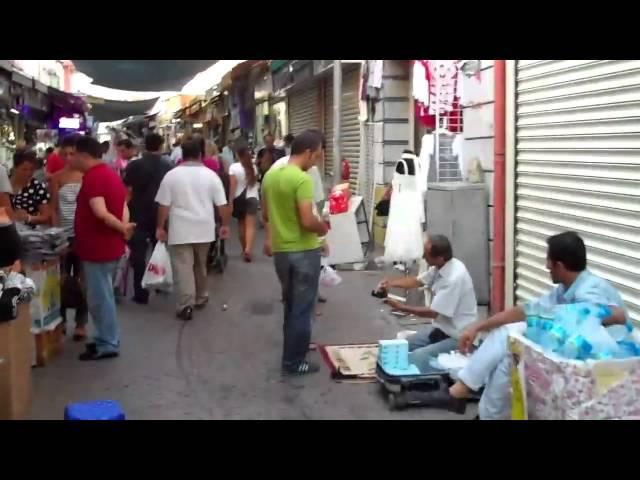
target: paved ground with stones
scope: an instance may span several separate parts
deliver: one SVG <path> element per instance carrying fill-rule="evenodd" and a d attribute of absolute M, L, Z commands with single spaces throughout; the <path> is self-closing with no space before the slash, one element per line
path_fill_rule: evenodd
<path fill-rule="evenodd" d="M 64 352 L 47 367 L 34 369 L 34 399 L 30 415 L 31 419 L 61 419 L 67 402 L 114 398 L 121 403 L 130 419 L 467 419 L 475 417 L 475 404 L 464 417 L 438 410 L 418 408 L 400 412 L 390 412 L 376 384 L 338 384 L 331 380 L 324 364 L 320 373 L 304 378 L 282 379 L 279 369 L 282 329 L 282 314 L 278 283 L 270 260 L 259 254 L 253 264 L 246 265 L 240 261 L 236 238 L 230 242 L 230 263 L 224 275 L 210 275 L 212 298 L 206 309 L 197 313 L 193 321 L 184 323 L 174 318 L 172 297 L 153 296 L 148 307 L 139 306 L 127 300 L 119 307 L 122 330 L 122 350 L 119 359 L 85 363 L 76 360 L 83 347 L 68 340 Z M 370 291 L 383 276 L 382 272 L 344 272 L 342 285 L 325 292 L 330 302 L 320 307 L 321 313 L 314 324 L 314 341 L 327 344 L 377 341 L 382 338 L 394 338 L 397 331 L 402 329 L 395 318 L 382 311 L 379 301 L 370 296 Z M 312 353 L 310 358 L 321 362 L 318 353 Z M 229 304 L 226 312 L 221 307 L 223 303 Z"/>

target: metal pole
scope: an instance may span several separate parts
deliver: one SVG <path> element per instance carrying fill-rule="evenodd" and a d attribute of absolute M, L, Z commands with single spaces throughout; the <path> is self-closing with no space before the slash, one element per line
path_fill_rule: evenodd
<path fill-rule="evenodd" d="M 434 144 L 435 148 L 435 156 L 436 178 L 436 182 L 440 182 L 440 137 L 439 131 L 440 129 L 440 87 L 438 74 L 436 73 L 435 78 L 436 102 L 436 113 L 435 136 L 435 140 Z"/>
<path fill-rule="evenodd" d="M 334 60 L 333 67 L 333 147 L 333 185 L 338 185 L 341 180 L 341 144 L 340 140 L 341 128 L 341 112 L 342 90 L 342 77 L 341 60 Z"/>

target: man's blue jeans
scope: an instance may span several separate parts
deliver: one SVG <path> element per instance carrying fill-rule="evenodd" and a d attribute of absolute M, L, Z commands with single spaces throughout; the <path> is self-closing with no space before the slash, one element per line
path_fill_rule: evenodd
<path fill-rule="evenodd" d="M 282 368 L 294 368 L 305 360 L 311 337 L 311 328 L 318 292 L 321 257 L 320 249 L 299 252 L 274 253 L 274 262 L 277 275 L 281 284 L 284 304 L 284 321 L 283 330 L 284 336 L 282 362 Z"/>
<path fill-rule="evenodd" d="M 88 308 L 95 327 L 95 335 L 94 339 L 98 353 L 118 352 L 120 343 L 119 338 L 119 329 L 113 285 L 113 276 L 117 265 L 117 261 L 104 263 L 83 262 L 83 271 L 86 284 Z"/>
<path fill-rule="evenodd" d="M 409 344 L 409 361 L 419 369 L 421 373 L 430 373 L 440 371 L 431 366 L 432 360 L 436 359 L 442 353 L 448 353 L 453 350 L 457 349 L 458 340 L 448 337 L 434 343 L 430 337 L 434 330 L 434 326 L 429 326 L 415 334 L 408 337 L 407 340 Z"/>

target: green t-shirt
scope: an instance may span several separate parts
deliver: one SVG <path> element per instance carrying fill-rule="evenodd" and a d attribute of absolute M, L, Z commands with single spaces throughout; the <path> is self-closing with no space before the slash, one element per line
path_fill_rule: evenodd
<path fill-rule="evenodd" d="M 272 251 L 277 252 L 296 252 L 317 249 L 319 245 L 318 234 L 305 230 L 300 223 L 297 202 L 307 200 L 313 203 L 313 183 L 311 177 L 294 165 L 287 165 L 281 168 L 269 170 L 263 181 L 263 192 L 266 198 L 272 239 Z"/>

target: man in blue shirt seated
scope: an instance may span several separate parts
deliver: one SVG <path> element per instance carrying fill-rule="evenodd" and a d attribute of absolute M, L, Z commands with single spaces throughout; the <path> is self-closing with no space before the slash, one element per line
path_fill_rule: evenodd
<path fill-rule="evenodd" d="M 477 336 L 482 332 L 489 332 L 485 340 L 469 359 L 467 366 L 459 372 L 458 376 L 460 380 L 449 389 L 448 395 L 452 402 L 458 402 L 470 396 L 471 392 L 485 387 L 479 406 L 479 418 L 485 420 L 509 418 L 511 402 L 510 387 L 510 378 L 511 359 L 508 349 L 509 325 L 525 321 L 525 311 L 523 306 L 516 306 L 487 319 L 475 322 L 467 327 L 462 333 L 459 339 L 459 348 L 464 354 L 469 351 Z M 576 232 L 566 232 L 548 238 L 547 268 L 556 287 L 533 303 L 552 305 L 586 302 L 607 305 L 612 308 L 613 315 L 603 321 L 603 325 L 624 324 L 628 321 L 623 301 L 620 295 L 609 282 L 588 272 L 585 243 Z"/>

